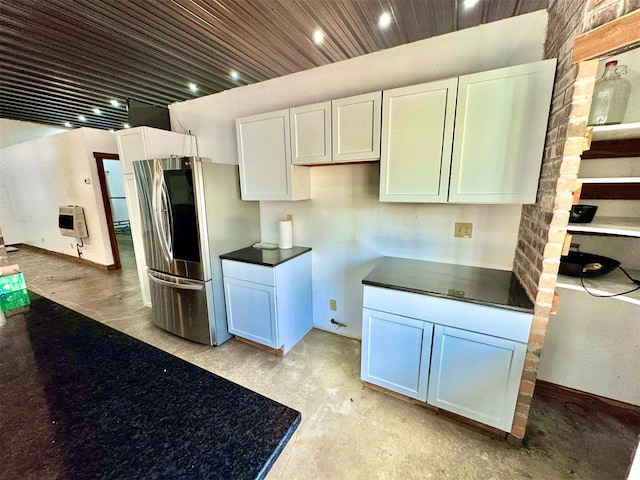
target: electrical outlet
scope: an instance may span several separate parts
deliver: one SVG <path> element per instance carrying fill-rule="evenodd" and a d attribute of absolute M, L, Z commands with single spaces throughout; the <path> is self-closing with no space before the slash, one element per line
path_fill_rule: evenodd
<path fill-rule="evenodd" d="M 463 238 L 472 238 L 473 223 L 463 223 L 455 222 L 454 237 Z"/>
<path fill-rule="evenodd" d="M 337 311 L 337 303 L 335 299 L 330 299 L 330 303 L 329 301 L 330 306 L 330 310 L 333 311 Z"/>
<path fill-rule="evenodd" d="M 287 214 L 286 216 L 286 220 L 289 221 L 293 221 L 293 214 Z"/>

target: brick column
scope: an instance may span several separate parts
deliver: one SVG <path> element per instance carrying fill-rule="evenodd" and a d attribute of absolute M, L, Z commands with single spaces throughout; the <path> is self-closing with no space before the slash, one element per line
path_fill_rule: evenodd
<path fill-rule="evenodd" d="M 584 138 L 598 64 L 597 60 L 572 65 L 571 60 L 574 37 L 639 8 L 640 0 L 550 0 L 548 32 L 545 47 L 545 58 L 557 58 L 558 63 L 536 205 L 524 205 L 513 270 L 534 303 L 534 313 L 516 411 L 510 439 L 519 442 L 524 436 L 535 384 L 540 355 L 544 342 L 550 315 L 563 243 L 566 234 L 573 193 L 583 150 Z"/>

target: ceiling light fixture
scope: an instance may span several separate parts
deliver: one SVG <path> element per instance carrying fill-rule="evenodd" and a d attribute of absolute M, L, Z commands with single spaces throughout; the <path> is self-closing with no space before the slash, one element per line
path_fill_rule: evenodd
<path fill-rule="evenodd" d="M 82 122 L 86 122 L 87 120 L 85 116 L 83 115 L 78 115 L 78 120 Z"/>
<path fill-rule="evenodd" d="M 65 122 L 64 125 L 65 127 L 70 128 L 72 127 L 72 124 L 69 122 Z"/>
<path fill-rule="evenodd" d="M 470 9 L 476 6 L 479 2 L 479 0 L 465 0 L 463 5 L 465 9 Z"/>
<path fill-rule="evenodd" d="M 386 12 L 385 12 L 380 15 L 378 24 L 380 28 L 384 29 L 388 27 L 391 23 L 392 19 L 390 14 Z"/>
<path fill-rule="evenodd" d="M 112 99 L 111 101 L 110 99 L 110 103 L 113 107 L 117 107 L 116 108 L 120 106 L 120 102 L 118 100 Z"/>
<path fill-rule="evenodd" d="M 189 85 L 189 89 L 194 93 L 198 91 L 198 86 L 194 83 L 190 83 Z"/>
<path fill-rule="evenodd" d="M 115 133 L 115 130 L 114 129 L 110 129 L 109 132 L 111 133 Z"/>
<path fill-rule="evenodd" d="M 231 70 L 230 73 L 231 78 L 234 80 L 238 80 L 239 78 L 239 73 L 237 71 L 233 70 Z"/>
<path fill-rule="evenodd" d="M 130 128 L 130 124 L 129 123 L 125 123 L 124 122 L 123 127 L 126 129 Z"/>
<path fill-rule="evenodd" d="M 324 40 L 324 35 L 322 31 L 318 29 L 314 32 L 313 37 L 314 43 L 318 45 L 322 44 Z"/>
<path fill-rule="evenodd" d="M 101 115 L 102 111 L 101 113 L 100 109 L 96 108 L 93 109 L 94 114 L 99 115 Z"/>

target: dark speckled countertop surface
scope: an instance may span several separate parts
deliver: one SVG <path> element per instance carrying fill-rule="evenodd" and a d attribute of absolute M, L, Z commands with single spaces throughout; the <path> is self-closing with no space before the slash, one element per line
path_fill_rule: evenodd
<path fill-rule="evenodd" d="M 512 272 L 500 270 L 418 260 L 390 257 L 384 257 L 372 271 L 362 280 L 362 284 L 404 291 L 447 298 L 530 313 L 533 313 L 533 304 Z"/>
<path fill-rule="evenodd" d="M 242 249 L 220 255 L 220 258 L 230 260 L 273 267 L 292 259 L 312 250 L 308 247 L 294 246 L 290 249 L 261 249 L 250 246 Z"/>
<path fill-rule="evenodd" d="M 300 422 L 300 413 L 294 410 L 46 299 L 32 294 L 30 312 L 10 316 L 0 329 L 0 479 L 251 479 L 264 477 Z"/>

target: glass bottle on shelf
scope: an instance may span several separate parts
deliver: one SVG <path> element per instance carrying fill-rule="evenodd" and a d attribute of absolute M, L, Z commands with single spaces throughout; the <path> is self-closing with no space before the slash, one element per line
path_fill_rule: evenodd
<path fill-rule="evenodd" d="M 616 59 L 605 63 L 605 69 L 601 77 L 596 81 L 593 95 L 593 99 L 590 113 L 588 121 L 588 125 L 600 125 L 617 124 L 622 122 L 626 110 L 631 88 L 630 82 L 621 76 L 627 73 L 626 65 L 618 65 Z"/>

